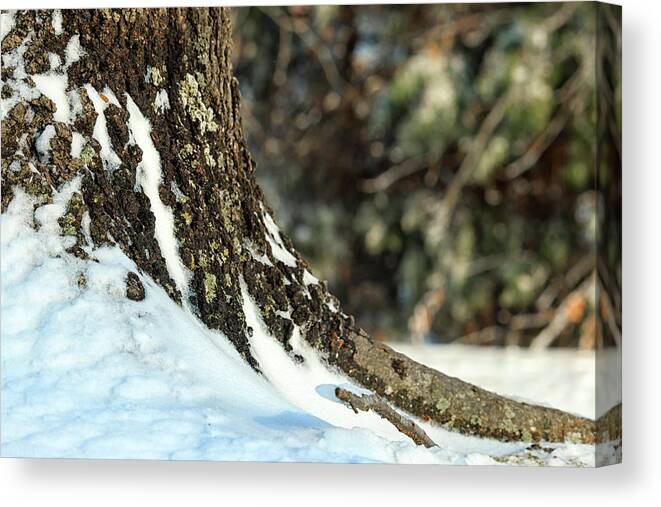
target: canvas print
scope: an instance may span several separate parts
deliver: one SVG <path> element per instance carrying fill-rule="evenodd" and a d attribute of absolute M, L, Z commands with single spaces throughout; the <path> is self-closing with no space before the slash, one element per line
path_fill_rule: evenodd
<path fill-rule="evenodd" d="M 621 462 L 621 413 L 622 284 L 621 261 L 621 8 L 603 3 L 558 3 L 354 5 L 58 10 L 2 10 L 1 41 L 1 454 L 4 458 L 79 458 L 594 467 Z"/>

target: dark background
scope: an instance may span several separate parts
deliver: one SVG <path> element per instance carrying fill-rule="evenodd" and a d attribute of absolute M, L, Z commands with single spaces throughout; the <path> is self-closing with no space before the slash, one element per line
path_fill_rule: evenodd
<path fill-rule="evenodd" d="M 366 329 L 379 339 L 507 345 L 563 346 L 593 348 L 619 340 L 621 271 L 620 94 L 620 22 L 619 11 L 590 4 L 481 4 L 258 7 L 235 9 L 235 65 L 242 92 L 244 123 L 260 183 L 281 225 L 318 274 Z M 603 265 L 596 270 L 596 245 Z M 614 225 L 602 234 L 604 219 Z"/>

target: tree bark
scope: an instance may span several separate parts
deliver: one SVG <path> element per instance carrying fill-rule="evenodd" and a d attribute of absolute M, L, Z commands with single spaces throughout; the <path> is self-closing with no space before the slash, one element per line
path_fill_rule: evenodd
<path fill-rule="evenodd" d="M 270 210 L 254 178 L 255 165 L 244 143 L 238 86 L 232 75 L 230 14 L 226 8 L 188 9 L 69 10 L 56 15 L 53 11 L 16 11 L 2 42 L 2 147 L 3 213 L 19 187 L 35 198 L 35 207 L 51 201 L 54 191 L 78 177 L 81 183 L 61 221 L 62 233 L 76 237 L 70 253 L 93 261 L 94 248 L 116 244 L 176 301 L 195 313 L 204 324 L 225 334 L 248 363 L 259 372 L 260 366 L 250 350 L 250 331 L 243 312 L 241 284 L 245 283 L 271 335 L 298 361 L 290 341 L 296 326 L 307 343 L 316 349 L 327 364 L 409 414 L 461 433 L 505 440 L 594 442 L 618 437 L 619 425 L 606 425 L 598 432 L 596 422 L 552 409 L 513 401 L 430 369 L 370 339 L 339 306 L 324 284 L 310 276 L 308 263 L 296 252 L 287 236 L 274 230 Z M 146 152 L 130 125 L 136 114 L 149 119 L 150 137 L 158 156 Z M 160 234 L 163 226 L 157 206 L 172 212 L 176 246 L 168 249 Z M 160 163 L 160 182 L 150 194 L 142 172 L 155 160 Z M 60 95 L 42 84 L 49 78 L 63 84 Z M 84 53 L 78 60 L 73 56 L 77 39 Z M 46 155 L 41 148 L 45 133 L 51 147 Z M 110 147 L 99 133 L 107 129 Z M 72 148 L 83 137 L 82 151 Z"/>

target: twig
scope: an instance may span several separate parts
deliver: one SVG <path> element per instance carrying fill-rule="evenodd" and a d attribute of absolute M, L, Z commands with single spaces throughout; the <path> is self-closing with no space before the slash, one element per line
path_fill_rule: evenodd
<path fill-rule="evenodd" d="M 578 8 L 578 4 L 573 3 L 562 4 L 562 7 L 554 14 L 548 17 L 546 21 L 542 25 L 543 29 L 548 33 L 556 31 L 566 24 L 572 17 Z"/>
<path fill-rule="evenodd" d="M 598 280 L 598 284 L 600 299 L 600 308 L 602 317 L 605 317 L 605 321 L 617 346 L 621 348 L 622 336 L 615 317 L 615 311 L 608 293 L 604 288 L 600 280 Z"/>
<path fill-rule="evenodd" d="M 408 321 L 408 327 L 411 337 L 411 342 L 420 344 L 424 342 L 424 337 L 429 331 L 433 322 L 434 318 L 443 305 L 445 298 L 445 292 L 442 285 L 427 291 L 421 298 L 414 308 L 413 312 Z"/>
<path fill-rule="evenodd" d="M 341 76 L 332 53 L 329 47 L 321 41 L 317 39 L 307 23 L 306 29 L 302 29 L 295 23 L 291 22 L 289 18 L 282 14 L 278 9 L 266 7 L 258 7 L 258 9 L 272 20 L 282 30 L 297 34 L 308 48 L 315 54 L 330 85 L 336 92 L 342 96 L 352 86 Z"/>
<path fill-rule="evenodd" d="M 278 53 L 273 74 L 272 81 L 277 88 L 280 88 L 285 82 L 287 78 L 287 71 L 291 58 L 291 48 L 292 42 L 291 40 L 292 34 L 281 25 L 279 25 Z"/>
<path fill-rule="evenodd" d="M 453 343 L 458 343 L 468 345 L 485 345 L 492 344 L 505 337 L 506 333 L 502 327 L 496 325 L 483 328 L 468 334 L 466 334 L 456 339 Z"/>
<path fill-rule="evenodd" d="M 591 276 L 584 281 L 577 289 L 569 294 L 557 309 L 553 318 L 550 322 L 531 342 L 530 348 L 539 350 L 548 348 L 558 337 L 571 321 L 570 316 L 570 308 L 576 296 L 583 295 L 587 296 L 594 291 L 595 285 L 595 277 Z"/>
<path fill-rule="evenodd" d="M 514 14 L 515 8 L 504 7 L 498 6 L 498 10 L 492 11 L 482 11 L 465 15 L 462 14 L 455 18 L 442 22 L 435 23 L 432 28 L 412 37 L 412 44 L 415 49 L 425 46 L 432 40 L 440 38 L 453 40 L 457 35 L 468 32 L 477 28 L 484 30 L 488 30 L 496 28 L 500 24 L 510 22 Z"/>
<path fill-rule="evenodd" d="M 562 131 L 573 114 L 575 109 L 574 101 L 566 107 L 561 109 L 553 118 L 546 128 L 533 142 L 525 153 L 520 157 L 509 164 L 504 171 L 506 178 L 511 179 L 515 179 L 528 170 L 534 167 L 544 153 Z"/>
<path fill-rule="evenodd" d="M 359 396 L 340 387 L 336 387 L 335 392 L 336 397 L 348 406 L 353 409 L 356 414 L 360 410 L 365 412 L 372 410 L 395 426 L 399 431 L 413 440 L 416 445 L 423 445 L 427 448 L 438 446 L 419 426 L 390 407 L 382 398 L 375 394 Z"/>
<path fill-rule="evenodd" d="M 430 330 L 434 319 L 443 306 L 445 299 L 444 283 L 436 283 L 436 286 L 426 291 L 424 295 L 418 300 L 408 321 L 408 327 L 412 343 L 423 343 L 425 334 Z M 466 263 L 465 276 L 469 278 L 485 272 L 495 268 L 504 260 L 501 256 L 491 255 L 476 259 Z M 457 339 L 459 341 L 468 336 Z M 463 270 L 463 267 L 458 267 Z"/>
<path fill-rule="evenodd" d="M 599 255 L 597 257 L 597 271 L 600 282 L 606 292 L 610 295 L 614 307 L 621 315 L 621 307 L 622 303 L 621 298 L 621 290 L 620 286 L 617 282 L 617 276 L 614 277 L 615 273 L 605 263 L 603 256 Z"/>
<path fill-rule="evenodd" d="M 558 277 L 555 281 L 548 285 L 546 289 L 540 294 L 535 304 L 540 313 L 551 309 L 553 303 L 561 292 L 566 289 L 570 289 L 576 286 L 584 277 L 588 275 L 593 268 L 594 264 L 594 255 L 588 254 L 581 258 L 568 272 L 564 277 Z"/>
<path fill-rule="evenodd" d="M 413 157 L 390 167 L 382 173 L 375 177 L 366 179 L 361 182 L 360 187 L 361 191 L 365 193 L 376 193 L 386 189 L 399 180 L 426 168 L 426 165 L 420 165 L 418 158 Z"/>
<path fill-rule="evenodd" d="M 505 177 L 508 179 L 515 179 L 528 170 L 534 167 L 544 153 L 562 131 L 582 103 L 582 92 L 585 88 L 585 72 L 581 66 L 570 80 L 560 91 L 558 100 L 562 102 L 562 106 L 555 116 L 551 120 L 543 132 L 536 138 L 523 155 L 509 164 L 504 170 Z"/>
<path fill-rule="evenodd" d="M 518 331 L 540 328 L 548 324 L 553 315 L 553 312 L 549 310 L 544 310 L 537 313 L 519 314 L 512 317 L 510 324 L 511 329 Z"/>
<path fill-rule="evenodd" d="M 514 99 L 519 87 L 511 86 L 508 91 L 501 95 L 484 119 L 476 136 L 472 138 L 468 149 L 459 169 L 449 184 L 444 197 L 439 203 L 434 226 L 437 237 L 442 237 L 450 222 L 464 186 L 466 185 L 477 168 L 479 162 L 493 133 L 504 118 L 510 104 Z"/>

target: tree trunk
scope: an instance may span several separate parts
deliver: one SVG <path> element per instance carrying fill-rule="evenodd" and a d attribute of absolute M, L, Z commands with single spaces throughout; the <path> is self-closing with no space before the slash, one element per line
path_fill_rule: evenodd
<path fill-rule="evenodd" d="M 2 145 L 3 213 L 19 187 L 35 198 L 37 206 L 51 201 L 54 192 L 68 182 L 81 180 L 61 221 L 62 233 L 76 238 L 70 253 L 93 261 L 94 248 L 116 244 L 172 297 L 209 327 L 223 332 L 253 369 L 261 369 L 249 346 L 252 330 L 247 327 L 241 287 L 246 287 L 259 309 L 270 334 L 289 352 L 293 361 L 302 361 L 289 343 L 295 330 L 328 364 L 403 411 L 454 431 L 504 440 L 593 442 L 617 437 L 617 425 L 607 424 L 598 433 L 595 422 L 556 410 L 513 401 L 434 371 L 372 340 L 344 314 L 324 283 L 316 280 L 285 234 L 279 233 L 254 177 L 255 165 L 247 149 L 242 131 L 238 85 L 232 75 L 230 14 L 226 8 L 197 9 L 138 9 L 16 12 L 3 28 Z M 128 277 L 127 296 L 139 299 L 141 293 L 137 276 Z"/>

